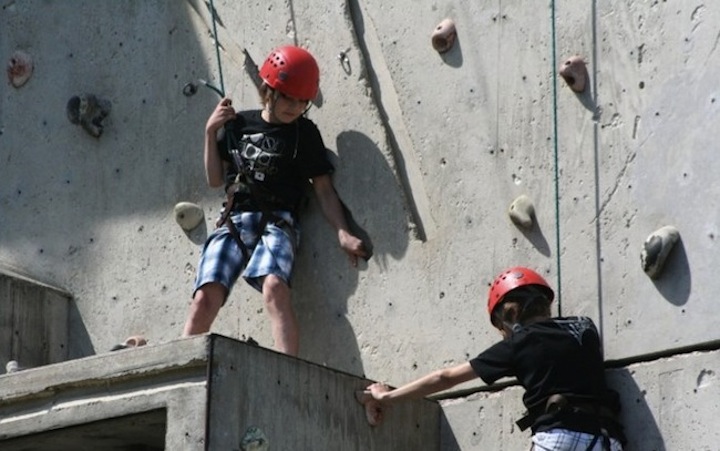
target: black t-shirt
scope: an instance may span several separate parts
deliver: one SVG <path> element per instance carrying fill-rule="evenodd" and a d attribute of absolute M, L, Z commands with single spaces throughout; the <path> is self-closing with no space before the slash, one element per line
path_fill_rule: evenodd
<path fill-rule="evenodd" d="M 290 124 L 271 124 L 262 119 L 260 110 L 240 111 L 234 120 L 227 123 L 225 133 L 218 143 L 219 156 L 227 163 L 226 180 L 228 184 L 233 183 L 238 172 L 236 164 L 241 164 L 246 178 L 250 179 L 240 191 L 236 199 L 235 209 L 244 210 L 280 209 L 294 211 L 302 198 L 309 178 L 333 173 L 333 167 L 327 157 L 327 151 L 319 131 L 312 121 L 302 116 Z"/>
<path fill-rule="evenodd" d="M 516 377 L 526 391 L 523 397 L 523 402 L 530 413 L 538 415 L 545 412 L 545 405 L 549 396 L 555 394 L 570 394 L 580 398 L 605 404 L 609 393 L 606 386 L 602 351 L 598 331 L 592 320 L 586 317 L 560 317 L 534 323 L 521 327 L 510 337 L 495 344 L 469 362 L 475 372 L 484 382 L 491 384 L 503 377 Z M 597 431 L 597 423 L 593 418 L 563 415 L 541 415 L 532 427 L 534 433 L 555 427 L 592 433 Z M 621 432 L 611 424 L 611 435 L 621 438 Z"/>

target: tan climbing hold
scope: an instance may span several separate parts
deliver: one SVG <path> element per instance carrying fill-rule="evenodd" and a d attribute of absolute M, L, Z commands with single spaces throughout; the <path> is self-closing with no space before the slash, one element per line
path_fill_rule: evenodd
<path fill-rule="evenodd" d="M 432 47 L 439 53 L 444 53 L 450 50 L 453 46 L 456 40 L 457 33 L 454 21 L 452 19 L 446 18 L 437 25 L 431 36 Z"/>
<path fill-rule="evenodd" d="M 510 218 L 514 224 L 525 229 L 530 229 L 533 227 L 535 211 L 532 200 L 527 195 L 521 195 L 513 201 L 508 210 Z"/>
<path fill-rule="evenodd" d="M 204 219 L 204 212 L 201 207 L 193 203 L 187 202 L 179 202 L 174 208 L 175 219 L 180 226 L 184 231 L 188 232 L 196 228 Z"/>
<path fill-rule="evenodd" d="M 141 335 L 135 335 L 127 338 L 123 343 L 113 346 L 110 350 L 111 352 L 131 348 L 144 346 L 148 343 L 145 337 Z"/>
<path fill-rule="evenodd" d="M 102 122 L 110 112 L 111 108 L 111 103 L 107 100 L 99 98 L 92 94 L 82 94 L 84 95 L 74 96 L 69 99 L 66 108 L 66 113 L 71 123 L 79 125 L 91 135 L 97 138 L 100 137 L 103 131 L 103 126 Z"/>
<path fill-rule="evenodd" d="M 679 231 L 673 226 L 664 226 L 651 234 L 644 242 L 641 254 L 641 260 L 642 268 L 650 278 L 655 279 L 659 278 L 662 272 L 668 256 L 670 252 L 680 237 Z"/>
<path fill-rule="evenodd" d="M 586 88 L 588 80 L 588 73 L 585 61 L 581 56 L 573 56 L 566 60 L 562 65 L 559 72 L 561 76 L 572 90 L 577 93 L 583 92 Z"/>
<path fill-rule="evenodd" d="M 31 56 L 25 52 L 17 49 L 13 54 L 10 59 L 7 66 L 7 72 L 8 78 L 12 86 L 16 88 L 19 88 L 27 82 L 31 76 L 33 71 L 33 61 Z"/>
<path fill-rule="evenodd" d="M 134 335 L 136 336 L 131 336 L 126 339 L 124 343 L 127 347 L 137 347 L 144 346 L 148 343 L 147 342 L 146 338 L 140 335 Z"/>

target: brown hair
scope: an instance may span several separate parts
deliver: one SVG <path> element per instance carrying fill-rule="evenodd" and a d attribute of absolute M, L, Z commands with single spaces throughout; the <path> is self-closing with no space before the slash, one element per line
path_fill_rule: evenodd
<path fill-rule="evenodd" d="M 494 310 L 491 319 L 492 324 L 497 328 L 502 330 L 505 324 L 519 324 L 523 325 L 529 320 L 539 317 L 551 317 L 551 312 L 550 307 L 551 301 L 543 291 L 531 286 L 523 286 L 510 291 L 503 298 Z"/>
<path fill-rule="evenodd" d="M 274 90 L 266 83 L 264 81 L 258 89 L 258 91 L 261 103 L 264 106 L 269 102 L 274 92 Z"/>

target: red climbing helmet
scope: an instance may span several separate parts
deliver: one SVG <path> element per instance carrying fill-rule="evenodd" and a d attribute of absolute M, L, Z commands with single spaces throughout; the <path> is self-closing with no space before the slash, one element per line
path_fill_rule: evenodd
<path fill-rule="evenodd" d="M 260 71 L 260 77 L 269 87 L 289 96 L 302 100 L 315 100 L 319 89 L 319 68 L 313 56 L 306 50 L 297 46 L 287 45 L 273 50 L 266 59 Z"/>
<path fill-rule="evenodd" d="M 517 266 L 506 270 L 496 277 L 490 288 L 488 296 L 488 312 L 491 317 L 494 310 L 508 292 L 517 288 L 530 285 L 535 286 L 542 290 L 551 302 L 554 298 L 554 292 L 542 276 L 536 272 L 526 267 Z"/>

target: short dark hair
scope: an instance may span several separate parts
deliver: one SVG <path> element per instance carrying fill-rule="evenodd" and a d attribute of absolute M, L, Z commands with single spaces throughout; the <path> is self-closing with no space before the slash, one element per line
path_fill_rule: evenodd
<path fill-rule="evenodd" d="M 541 316 L 551 316 L 550 306 L 551 301 L 546 292 L 532 285 L 526 285 L 512 290 L 505 294 L 494 310 L 491 316 L 491 322 L 496 328 L 502 329 L 504 323 L 517 324 L 523 324 L 529 319 Z M 511 303 L 515 303 L 518 307 L 516 317 L 514 309 L 506 310 L 505 306 Z"/>
<path fill-rule="evenodd" d="M 263 104 L 263 107 L 267 101 L 267 99 L 268 95 L 272 94 L 274 91 L 267 83 L 263 82 L 258 89 L 259 96 L 262 104 Z"/>

